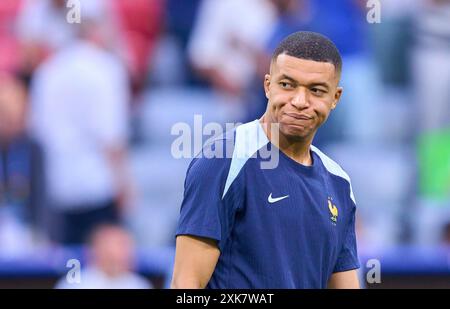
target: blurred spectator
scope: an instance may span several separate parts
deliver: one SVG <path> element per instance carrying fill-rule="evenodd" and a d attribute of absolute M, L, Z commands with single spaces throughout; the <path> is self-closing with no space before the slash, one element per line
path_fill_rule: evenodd
<path fill-rule="evenodd" d="M 201 0 L 177 1 L 179 0 L 165 0 L 166 2 L 167 29 L 165 29 L 171 33 L 169 34 L 175 35 L 181 42 L 184 47 L 186 47 L 188 43 L 190 36 L 198 16 L 199 7 L 203 1 Z"/>
<path fill-rule="evenodd" d="M 308 0 L 271 0 L 277 12 L 277 20 L 273 31 L 267 44 L 267 52 L 270 56 L 281 40 L 285 37 L 292 33 L 300 30 L 304 31 L 308 31 L 310 27 L 311 17 L 311 6 Z"/>
<path fill-rule="evenodd" d="M 103 23 L 104 11 L 84 11 L 83 20 L 77 33 L 78 38 L 57 52 L 37 70 L 33 80 L 32 91 L 32 124 L 33 132 L 42 144 L 45 152 L 48 190 L 50 200 L 56 215 L 61 217 L 50 226 L 57 228 L 52 239 L 66 243 L 81 243 L 96 224 L 107 222 L 117 222 L 120 218 L 120 212 L 128 203 L 130 195 L 130 179 L 128 175 L 126 160 L 127 129 L 129 94 L 127 74 L 121 62 L 105 48 L 109 43 L 107 24 Z"/>
<path fill-rule="evenodd" d="M 163 27 L 164 7 L 165 0 L 116 0 L 112 1 L 96 0 L 80 0 L 80 23 L 84 22 L 85 17 L 102 12 L 102 27 L 109 28 L 110 43 L 108 47 L 117 49 L 118 53 L 123 57 L 130 76 L 134 92 L 138 94 L 146 80 L 146 76 L 153 51 Z M 23 49 L 25 65 L 24 71 L 30 73 L 50 54 L 70 43 L 77 36 L 77 24 L 71 24 L 66 20 L 70 9 L 66 5 L 68 0 L 25 0 L 18 22 L 18 33 Z"/>
<path fill-rule="evenodd" d="M 29 233 L 33 227 L 35 233 L 40 223 L 37 213 L 42 206 L 43 198 L 42 173 L 42 155 L 39 147 L 25 132 L 25 120 L 28 107 L 25 86 L 12 75 L 0 72 L 0 245 L 3 255 L 11 254 L 23 247 L 29 246 L 31 239 Z"/>
<path fill-rule="evenodd" d="M 229 97 L 230 102 L 234 101 L 244 105 L 247 101 L 246 94 L 253 85 L 253 81 L 258 72 L 259 58 L 263 55 L 264 47 L 273 29 L 276 18 L 276 12 L 270 0 L 249 0 L 245 1 L 237 0 L 220 1 L 210 0 L 204 0 L 200 6 L 197 21 L 193 30 L 191 39 L 189 43 L 188 52 L 192 63 L 198 74 L 210 83 L 214 89 Z M 239 108 L 239 105 L 234 108 Z"/>
<path fill-rule="evenodd" d="M 18 34 L 20 39 L 25 42 L 39 45 L 40 48 L 47 50 L 55 50 L 67 44 L 75 35 L 75 30 L 73 25 L 67 22 L 66 17 L 68 10 L 66 6 L 66 0 L 25 0 L 18 21 Z"/>
<path fill-rule="evenodd" d="M 369 44 L 370 38 L 368 31 L 369 25 L 366 19 L 367 11 L 365 0 L 344 0 L 340 1 L 328 0 L 315 1 L 309 0 L 311 15 L 310 28 L 327 36 L 336 44 L 343 58 L 343 69 L 340 83 L 344 90 L 339 106 L 332 114 L 322 130 L 316 137 L 316 144 L 325 144 L 345 139 L 359 143 L 373 143 L 378 136 L 380 131 L 377 111 L 378 96 L 380 92 L 379 83 L 372 57 L 372 50 Z"/>
<path fill-rule="evenodd" d="M 415 46 L 413 51 L 412 64 L 412 74 L 415 92 L 414 97 L 417 105 L 418 113 L 418 128 L 422 131 L 438 130 L 450 125 L 450 93 L 449 89 L 450 81 L 450 0 L 433 0 L 425 3 L 423 8 L 415 19 Z"/>
<path fill-rule="evenodd" d="M 114 18 L 117 23 L 117 27 L 121 34 L 123 52 L 126 64 L 130 74 L 134 93 L 139 93 L 145 84 L 147 73 L 149 69 L 150 61 L 152 59 L 155 47 L 157 43 L 163 27 L 164 15 L 164 8 L 165 0 L 114 0 L 107 3 L 111 6 Z"/>
<path fill-rule="evenodd" d="M 17 34 L 21 47 L 21 73 L 29 79 L 36 68 L 48 55 L 69 42 L 74 36 L 74 29 L 66 20 L 67 9 L 65 0 L 24 0 L 17 22 Z"/>
<path fill-rule="evenodd" d="M 384 85 L 393 88 L 403 88 L 409 86 L 411 77 L 410 67 L 409 67 L 413 28 L 412 17 L 421 4 L 425 0 L 384 0 L 381 7 L 381 14 L 382 18 L 380 23 L 370 27 L 370 31 L 373 36 L 374 41 L 373 47 L 377 63 L 377 69 L 380 73 L 380 77 Z"/>
<path fill-rule="evenodd" d="M 65 47 L 76 38 L 78 30 L 78 23 L 69 23 L 68 18 L 71 8 L 67 6 L 69 0 L 24 0 L 17 22 L 17 33 L 21 48 L 21 73 L 26 78 L 30 78 L 34 70 L 49 56 L 61 48 Z M 109 28 L 110 41 L 113 39 L 112 35 L 116 33 L 111 17 L 104 0 L 79 0 L 80 6 L 80 22 L 83 23 L 87 19 L 91 18 L 101 12 L 103 21 L 101 23 L 102 28 Z M 112 41 L 109 47 L 113 46 Z"/>
<path fill-rule="evenodd" d="M 68 283 L 65 277 L 56 284 L 56 288 L 61 289 L 70 289 L 74 288 L 79 289 L 147 289 L 152 287 L 150 283 L 143 277 L 133 272 L 135 248 L 133 240 L 130 234 L 124 229 L 119 226 L 113 225 L 101 225 L 94 230 L 90 238 L 89 247 L 90 256 L 88 266 L 80 271 L 81 283 Z"/>
<path fill-rule="evenodd" d="M 20 0 L 2 0 L 0 3 L 0 72 L 3 71 L 16 72 L 19 68 L 19 57 L 16 56 L 19 52 L 19 43 L 15 34 L 15 23 L 22 1 Z"/>
<path fill-rule="evenodd" d="M 142 93 L 149 82 L 148 77 L 155 60 L 155 55 L 160 44 L 160 38 L 164 24 L 164 5 L 166 0 L 116 0 L 114 1 L 107 1 L 109 11 L 116 30 L 117 41 L 115 45 L 117 51 L 123 60 L 128 72 L 131 91 L 130 110 L 131 123 L 130 132 L 130 142 L 134 145 L 142 141 L 141 133 L 139 130 L 139 119 L 137 113 L 142 101 Z"/>
<path fill-rule="evenodd" d="M 189 41 L 198 13 L 200 5 L 202 1 L 198 0 L 181 1 L 177 0 L 166 0 L 166 22 L 167 26 L 166 31 L 166 37 L 167 34 L 175 39 L 181 54 L 181 64 L 182 68 L 178 70 L 177 74 L 183 74 L 182 79 L 186 80 L 186 83 L 193 86 L 198 86 L 203 84 L 201 82 L 194 73 L 188 58 L 187 51 Z M 167 70 L 167 67 L 163 69 Z"/>

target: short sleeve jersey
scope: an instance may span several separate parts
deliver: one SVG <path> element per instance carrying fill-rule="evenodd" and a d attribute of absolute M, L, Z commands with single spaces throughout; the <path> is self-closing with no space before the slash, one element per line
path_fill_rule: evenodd
<path fill-rule="evenodd" d="M 184 194 L 176 235 L 192 235 L 216 240 L 221 254 L 207 288 L 325 288 L 332 273 L 359 268 L 355 231 L 355 215 L 356 205 L 349 177 L 340 166 L 314 146 L 310 148 L 313 162 L 311 166 L 301 165 L 277 149 L 267 138 L 258 119 L 240 126 L 205 146 L 202 153 L 191 162 L 186 175 Z M 279 154 L 276 161 L 274 153 Z M 267 164 L 273 160 L 276 164 Z"/>

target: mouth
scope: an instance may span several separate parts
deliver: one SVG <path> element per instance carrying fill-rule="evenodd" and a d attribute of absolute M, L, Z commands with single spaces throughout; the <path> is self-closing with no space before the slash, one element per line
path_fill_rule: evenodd
<path fill-rule="evenodd" d="M 289 113 L 285 113 L 285 115 L 287 115 L 289 117 L 293 118 L 297 120 L 310 120 L 313 118 L 311 117 L 303 114 Z"/>

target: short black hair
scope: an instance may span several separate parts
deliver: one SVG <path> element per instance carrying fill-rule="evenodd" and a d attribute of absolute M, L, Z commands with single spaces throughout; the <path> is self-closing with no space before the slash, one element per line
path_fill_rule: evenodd
<path fill-rule="evenodd" d="M 318 33 L 306 31 L 300 31 L 291 34 L 281 41 L 275 50 L 272 56 L 272 62 L 276 60 L 279 55 L 284 54 L 298 58 L 307 60 L 311 60 L 321 62 L 328 62 L 334 65 L 336 72 L 340 75 L 342 68 L 342 59 L 339 51 L 333 42 L 325 36 Z"/>

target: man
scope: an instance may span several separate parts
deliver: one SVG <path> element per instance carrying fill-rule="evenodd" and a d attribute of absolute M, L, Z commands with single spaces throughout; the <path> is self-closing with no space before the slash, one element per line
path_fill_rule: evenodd
<path fill-rule="evenodd" d="M 13 74 L 0 71 L 0 223 L 0 246 L 5 256 L 19 254 L 29 249 L 32 244 L 32 232 L 39 237 L 43 228 L 43 217 L 42 206 L 44 202 L 43 167 L 43 157 L 41 149 L 34 139 L 28 133 L 26 127 L 26 120 L 28 112 L 28 99 L 26 86 L 23 81 Z"/>
<path fill-rule="evenodd" d="M 66 277 L 61 278 L 58 282 L 55 287 L 59 289 L 147 289 L 153 286 L 143 277 L 135 272 L 135 244 L 131 234 L 125 229 L 119 225 L 109 224 L 102 224 L 95 228 L 90 236 L 89 249 L 89 258 L 87 263 L 87 267 L 82 269 L 79 283 L 69 283 Z"/>
<path fill-rule="evenodd" d="M 355 236 L 355 203 L 349 177 L 338 165 L 311 144 L 317 130 L 326 120 L 331 110 L 335 109 L 342 93 L 342 88 L 338 87 L 342 64 L 339 52 L 331 41 L 319 34 L 308 32 L 297 32 L 284 39 L 275 51 L 271 63 L 270 74 L 265 76 L 264 86 L 268 102 L 267 110 L 261 119 L 239 126 L 235 131 L 222 137 L 225 147 L 233 147 L 233 158 L 219 159 L 194 158 L 188 170 L 185 185 L 185 191 L 177 235 L 175 261 L 172 288 L 359 288 L 356 270 L 359 266 Z M 276 168 L 261 169 L 265 146 L 280 154 Z"/>
<path fill-rule="evenodd" d="M 76 38 L 70 44 L 59 50 L 38 68 L 33 77 L 31 96 L 31 120 L 32 132 L 43 147 L 46 165 L 46 183 L 53 222 L 49 225 L 51 240 L 69 245 L 82 244 L 97 225 L 107 223 L 118 223 L 122 218 L 130 201 L 132 183 L 127 162 L 129 83 L 125 68 L 121 62 L 109 49 L 111 43 L 109 30 L 103 21 L 107 15 L 101 1 L 96 1 L 98 7 L 92 1 L 91 8 L 83 5 L 83 22 L 76 27 Z"/>

